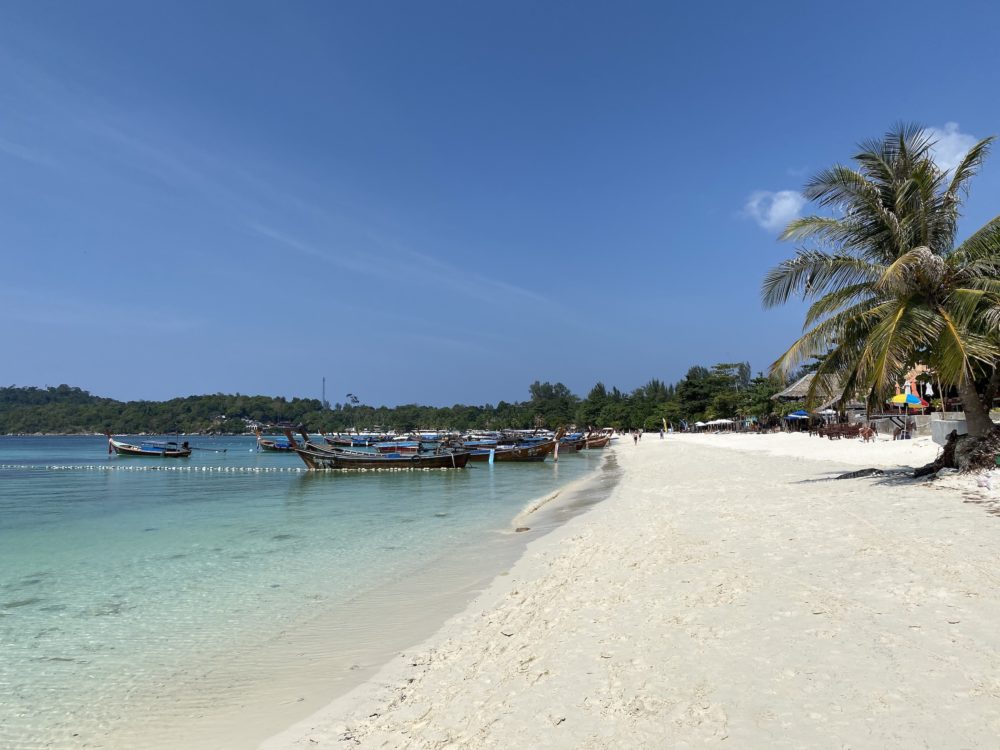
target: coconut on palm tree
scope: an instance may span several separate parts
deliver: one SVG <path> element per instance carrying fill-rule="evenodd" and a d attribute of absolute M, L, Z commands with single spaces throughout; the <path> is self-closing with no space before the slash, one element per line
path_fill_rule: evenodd
<path fill-rule="evenodd" d="M 958 388 L 971 436 L 983 436 L 995 428 L 975 383 L 990 379 L 1000 362 L 1000 215 L 956 246 L 957 227 L 962 202 L 994 139 L 986 138 L 973 146 L 954 170 L 943 170 L 933 159 L 934 141 L 922 127 L 902 124 L 882 138 L 862 143 L 851 167 L 837 165 L 816 175 L 807 185 L 804 194 L 832 215 L 803 217 L 789 224 L 781 238 L 801 243 L 794 256 L 770 270 L 763 283 L 762 296 L 765 307 L 780 305 L 796 295 L 811 301 L 802 335 L 771 367 L 785 373 L 812 356 L 825 354 L 812 385 L 811 397 L 835 383 L 841 399 L 860 398 L 871 404 L 885 402 L 904 372 L 916 361 L 931 366 L 942 382 Z"/>

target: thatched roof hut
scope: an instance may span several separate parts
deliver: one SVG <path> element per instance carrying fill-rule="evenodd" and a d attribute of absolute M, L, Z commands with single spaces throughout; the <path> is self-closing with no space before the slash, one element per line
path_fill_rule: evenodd
<path fill-rule="evenodd" d="M 770 397 L 774 400 L 786 402 L 793 401 L 804 401 L 806 397 L 811 384 L 815 376 L 815 373 L 811 373 L 804 376 L 780 392 Z"/>
<path fill-rule="evenodd" d="M 815 395 L 820 403 L 814 407 L 818 410 L 832 407 L 836 404 L 838 408 L 842 393 L 839 380 L 833 376 L 826 376 L 824 381 L 818 384 Z M 806 401 L 808 393 L 816 374 L 811 373 L 804 376 L 780 392 L 770 397 L 774 400 L 785 402 Z M 843 406 L 849 410 L 862 410 L 866 407 L 861 401 L 850 400 Z"/>

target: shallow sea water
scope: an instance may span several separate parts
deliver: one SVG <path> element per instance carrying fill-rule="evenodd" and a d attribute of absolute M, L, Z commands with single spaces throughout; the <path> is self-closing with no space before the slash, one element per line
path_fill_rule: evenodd
<path fill-rule="evenodd" d="M 604 458 L 600 450 L 562 456 L 558 464 L 476 465 L 457 471 L 309 474 L 295 455 L 255 452 L 253 438 L 190 438 L 197 449 L 190 460 L 108 457 L 104 437 L 0 437 L 0 748 L 124 747 L 131 727 L 167 727 L 240 702 L 280 671 L 289 682 L 326 657 L 369 659 L 382 630 L 346 616 L 362 602 L 379 600 L 380 613 L 357 616 L 392 620 L 404 595 L 435 600 L 458 580 L 434 573 L 434 565 L 467 567 L 510 534 L 511 520 L 531 501 L 598 470 Z M 189 706 L 180 705 L 191 694 L 198 698 Z M 403 622 L 395 637 L 406 637 Z"/>

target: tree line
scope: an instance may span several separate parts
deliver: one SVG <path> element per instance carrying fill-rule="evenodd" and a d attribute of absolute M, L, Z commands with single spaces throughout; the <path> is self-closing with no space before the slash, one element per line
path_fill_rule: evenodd
<path fill-rule="evenodd" d="M 333 432 L 430 429 L 445 430 L 553 429 L 564 426 L 657 430 L 666 422 L 674 425 L 719 417 L 754 416 L 765 420 L 784 413 L 797 406 L 777 404 L 770 397 L 786 386 L 782 379 L 762 374 L 752 377 L 748 362 L 691 367 L 683 379 L 672 385 L 655 378 L 629 393 L 597 382 L 583 399 L 563 384 L 536 381 L 528 387 L 529 398 L 521 402 L 439 407 L 411 404 L 390 407 L 365 405 L 352 393 L 345 403 L 325 404 L 318 399 L 216 394 L 184 397 L 163 401 L 121 401 L 95 396 L 82 389 L 65 385 L 45 388 L 8 386 L 0 389 L 0 433 L 6 434 L 173 433 L 243 434 L 249 423 L 303 425 L 314 431 Z"/>

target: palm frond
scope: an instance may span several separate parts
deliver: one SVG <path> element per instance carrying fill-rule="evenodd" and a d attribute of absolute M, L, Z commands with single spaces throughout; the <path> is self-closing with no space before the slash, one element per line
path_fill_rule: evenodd
<path fill-rule="evenodd" d="M 851 227 L 840 219 L 814 215 L 810 215 L 791 221 L 779 237 L 781 241 L 817 240 L 823 242 L 841 242 L 851 233 Z"/>
<path fill-rule="evenodd" d="M 796 367 L 808 359 L 817 355 L 839 350 L 843 345 L 843 340 L 852 341 L 859 336 L 857 331 L 869 328 L 879 320 L 883 313 L 877 304 L 874 308 L 867 300 L 847 309 L 819 323 L 799 337 L 770 367 L 771 373 L 786 376 Z M 851 332 L 845 336 L 845 331 Z"/>
<path fill-rule="evenodd" d="M 1000 268 L 1000 214 L 981 227 L 957 247 L 949 256 L 955 264 L 966 265 L 974 262 L 986 260 Z"/>
<path fill-rule="evenodd" d="M 989 152 L 992 144 L 995 140 L 996 136 L 990 136 L 979 141 L 969 150 L 955 169 L 946 192 L 947 195 L 957 197 L 959 192 L 968 192 L 967 183 L 978 171 Z"/>
<path fill-rule="evenodd" d="M 864 381 L 872 389 L 880 392 L 886 389 L 887 383 L 893 380 L 907 359 L 898 348 L 898 335 L 905 318 L 906 304 L 897 304 L 893 312 L 881 320 L 864 344 L 858 360 L 858 367 Z"/>
<path fill-rule="evenodd" d="M 951 291 L 947 299 L 947 308 L 951 313 L 954 320 L 963 327 L 968 327 L 973 320 L 981 313 L 985 311 L 984 304 L 990 301 L 991 295 L 984 291 L 970 288 L 963 288 Z"/>
<path fill-rule="evenodd" d="M 872 298 L 872 283 L 861 283 L 846 286 L 828 293 L 814 302 L 808 310 L 803 327 L 807 328 L 827 317 L 841 311 L 848 305 L 855 303 L 864 303 L 853 308 L 857 310 L 859 306 L 875 306 L 879 300 Z"/>
<path fill-rule="evenodd" d="M 820 172 L 807 183 L 803 192 L 806 197 L 822 206 L 855 206 L 862 205 L 874 208 L 879 204 L 880 198 L 877 186 L 869 182 L 863 173 L 842 165 L 836 165 L 832 168 Z"/>
<path fill-rule="evenodd" d="M 933 365 L 945 382 L 952 383 L 959 383 L 974 363 L 992 364 L 1000 354 L 1000 346 L 995 338 L 971 332 L 966 328 L 945 308 L 939 307 L 937 312 L 944 324 L 934 352 L 934 360 Z"/>
<path fill-rule="evenodd" d="M 956 211 L 944 209 L 939 197 L 943 189 L 944 174 L 927 155 L 923 160 L 913 166 L 908 179 L 913 188 L 909 204 L 905 206 L 904 211 L 914 231 L 906 240 L 902 247 L 922 245 L 942 254 L 952 247 L 957 217 Z"/>
<path fill-rule="evenodd" d="M 872 282 L 881 276 L 881 268 L 862 259 L 843 254 L 830 254 L 820 251 L 800 249 L 793 258 L 784 261 L 768 272 L 762 285 L 762 301 L 765 309 L 786 303 L 791 296 L 800 294 L 804 297 L 817 296 L 825 291 L 859 283 Z"/>

